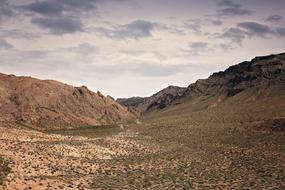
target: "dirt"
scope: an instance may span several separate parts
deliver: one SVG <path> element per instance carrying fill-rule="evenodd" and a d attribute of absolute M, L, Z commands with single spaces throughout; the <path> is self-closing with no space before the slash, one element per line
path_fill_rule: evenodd
<path fill-rule="evenodd" d="M 133 138 L 136 134 L 127 132 L 123 132 L 109 137 L 99 138 L 89 138 L 77 136 L 67 136 L 47 134 L 29 130 L 9 128 L 4 128 L 0 127 L 0 157 L 3 157 L 9 161 L 9 166 L 11 170 L 3 187 L 5 189 L 81 189 L 89 189 L 91 184 L 95 182 L 92 179 L 114 166 L 104 164 L 109 160 L 122 156 L 127 157 L 135 154 L 154 151 L 136 142 Z"/>

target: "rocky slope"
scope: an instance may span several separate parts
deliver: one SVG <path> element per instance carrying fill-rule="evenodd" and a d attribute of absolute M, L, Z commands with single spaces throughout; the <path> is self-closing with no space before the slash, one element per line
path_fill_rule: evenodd
<path fill-rule="evenodd" d="M 284 94 L 285 90 L 285 53 L 281 54 L 261 57 L 257 57 L 250 61 L 246 61 L 230 67 L 224 71 L 215 73 L 207 79 L 201 79 L 185 88 L 175 87 L 169 87 L 154 95 L 148 98 L 145 98 L 134 101 L 131 99 L 126 99 L 123 101 L 119 100 L 120 103 L 129 107 L 136 108 L 145 115 L 146 115 L 152 112 L 170 112 L 174 114 L 181 111 L 181 113 L 213 108 L 231 99 L 236 102 L 244 103 L 248 100 L 257 100 L 259 96 L 275 96 Z M 274 91 L 275 94 L 271 93 Z"/>
<path fill-rule="evenodd" d="M 173 101 L 183 94 L 183 93 L 186 89 L 186 88 L 174 86 L 170 86 L 166 88 L 153 95 L 150 97 L 139 97 L 125 98 L 117 99 L 117 102 L 129 108 L 132 112 L 137 113 L 143 114 L 144 113 L 149 112 L 156 109 L 162 109 L 168 106 Z"/>
<path fill-rule="evenodd" d="M 264 88 L 269 85 L 284 84 L 285 78 L 285 54 L 280 54 L 278 55 L 273 55 L 262 57 L 257 57 L 250 61 L 246 61 L 236 65 L 230 67 L 224 71 L 215 73 L 208 78 L 209 79 L 199 80 L 195 83 L 190 85 L 189 86 L 184 93 L 181 98 L 189 98 L 202 95 L 215 95 L 219 94 L 220 96 L 227 97 L 235 96 L 245 90 L 254 87 L 259 86 Z"/>
<path fill-rule="evenodd" d="M 94 93 L 84 86 L 80 87 L 74 87 L 56 81 L 48 80 L 40 80 L 29 77 L 18 77 L 11 75 L 0 74 L 0 124 L 3 125 L 18 123 L 28 126 L 35 126 L 41 128 L 51 128 L 74 127 L 78 127 L 84 125 L 101 125 L 124 121 L 134 117 L 126 108 L 115 102 L 113 98 L 103 96 L 100 92 Z"/>

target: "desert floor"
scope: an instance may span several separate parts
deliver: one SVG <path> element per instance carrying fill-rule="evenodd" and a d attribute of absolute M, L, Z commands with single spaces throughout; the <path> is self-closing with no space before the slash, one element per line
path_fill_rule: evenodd
<path fill-rule="evenodd" d="M 1 188 L 8 189 L 115 189 L 277 189 L 285 189 L 285 132 L 265 131 L 243 123 L 238 124 L 226 123 L 197 123 L 179 118 L 172 118 L 171 121 L 162 120 L 147 122 L 141 125 L 126 126 L 124 130 L 116 128 L 97 128 L 89 127 L 80 129 L 55 131 L 44 133 L 21 128 L 14 128 L 0 127 L 0 157 L 6 159 L 11 170 Z"/>
<path fill-rule="evenodd" d="M 124 131 L 108 137 L 99 138 L 93 137 L 67 136 L 48 134 L 29 130 L 9 128 L 0 128 L 0 155 L 10 162 L 11 173 L 9 174 L 3 187 L 5 189 L 89 189 L 91 184 L 96 183 L 94 179 L 98 175 L 111 173 L 114 170 L 121 169 L 114 165 L 107 164 L 108 160 L 118 157 L 127 157 L 139 154 L 147 154 L 158 150 L 147 148 L 133 139 L 137 134 Z"/>

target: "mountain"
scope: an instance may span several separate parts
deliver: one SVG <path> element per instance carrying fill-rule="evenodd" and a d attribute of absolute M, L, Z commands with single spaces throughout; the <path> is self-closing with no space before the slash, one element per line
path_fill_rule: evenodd
<path fill-rule="evenodd" d="M 117 99 L 117 102 L 129 108 L 129 110 L 135 113 L 143 114 L 151 111 L 157 109 L 162 109 L 166 107 L 173 101 L 177 98 L 182 95 L 186 88 L 174 86 L 170 86 L 166 88 L 153 95 L 150 97 L 141 97 L 123 98 Z"/>
<path fill-rule="evenodd" d="M 236 65 L 230 67 L 224 71 L 215 73 L 208 78 L 209 79 L 199 80 L 195 83 L 188 86 L 188 87 L 183 94 L 180 99 L 190 99 L 194 97 L 201 96 L 214 96 L 219 95 L 221 99 L 223 99 L 234 96 L 246 90 L 254 87 L 258 87 L 262 90 L 275 85 L 280 85 L 284 84 L 285 76 L 285 54 L 280 54 L 278 55 L 273 55 L 262 57 L 257 57 L 250 61 L 246 61 Z"/>
<path fill-rule="evenodd" d="M 29 77 L 18 77 L 11 75 L 0 74 L 0 124 L 16 123 L 29 126 L 35 126 L 39 128 L 52 128 L 75 127 L 86 125 L 105 125 L 124 121 L 135 117 L 126 108 L 115 102 L 113 98 L 109 96 L 105 97 L 100 92 L 94 93 L 84 86 L 80 87 L 75 87 L 51 80 L 40 80 Z"/>
<path fill-rule="evenodd" d="M 201 79 L 190 85 L 186 88 L 181 88 L 177 87 L 170 91 L 166 89 L 158 93 L 164 92 L 162 96 L 156 96 L 157 94 L 151 97 L 143 99 L 143 103 L 136 105 L 130 101 L 124 100 L 123 104 L 129 106 L 133 106 L 141 110 L 145 117 L 152 117 L 180 115 L 202 111 L 212 115 L 208 118 L 204 118 L 205 121 L 211 117 L 222 118 L 226 117 L 242 121 L 249 120 L 263 120 L 267 122 L 273 118 L 279 119 L 277 123 L 285 123 L 285 91 L 285 53 L 281 54 L 257 57 L 250 61 L 246 61 L 230 67 L 224 71 L 219 72 L 212 74 L 208 79 Z M 156 100 L 151 103 L 145 104 L 149 100 Z"/>

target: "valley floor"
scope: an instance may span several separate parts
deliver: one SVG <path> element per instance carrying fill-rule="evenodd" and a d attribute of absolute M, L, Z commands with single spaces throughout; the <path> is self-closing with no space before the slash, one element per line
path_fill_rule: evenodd
<path fill-rule="evenodd" d="M 245 123 L 196 123 L 184 117 L 151 121 L 145 121 L 143 125 L 129 125 L 122 131 L 117 131 L 111 135 L 93 136 L 90 128 L 83 130 L 60 131 L 56 134 L 36 132 L 30 130 L 0 127 L 0 156 L 9 162 L 10 172 L 3 187 L 5 189 L 285 189 L 285 136 L 284 132 L 265 131 L 249 126 Z M 93 133 L 98 133 L 97 128 Z"/>
<path fill-rule="evenodd" d="M 95 183 L 94 178 L 103 174 L 107 175 L 115 169 L 121 169 L 114 165 L 110 165 L 106 162 L 113 158 L 153 152 L 157 150 L 150 149 L 132 140 L 136 134 L 125 132 L 112 136 L 101 138 L 73 136 L 67 136 L 47 134 L 29 130 L 0 128 L 0 157 L 3 157 L 10 162 L 11 173 L 9 174 L 3 187 L 5 189 L 89 189 L 91 184 Z"/>

